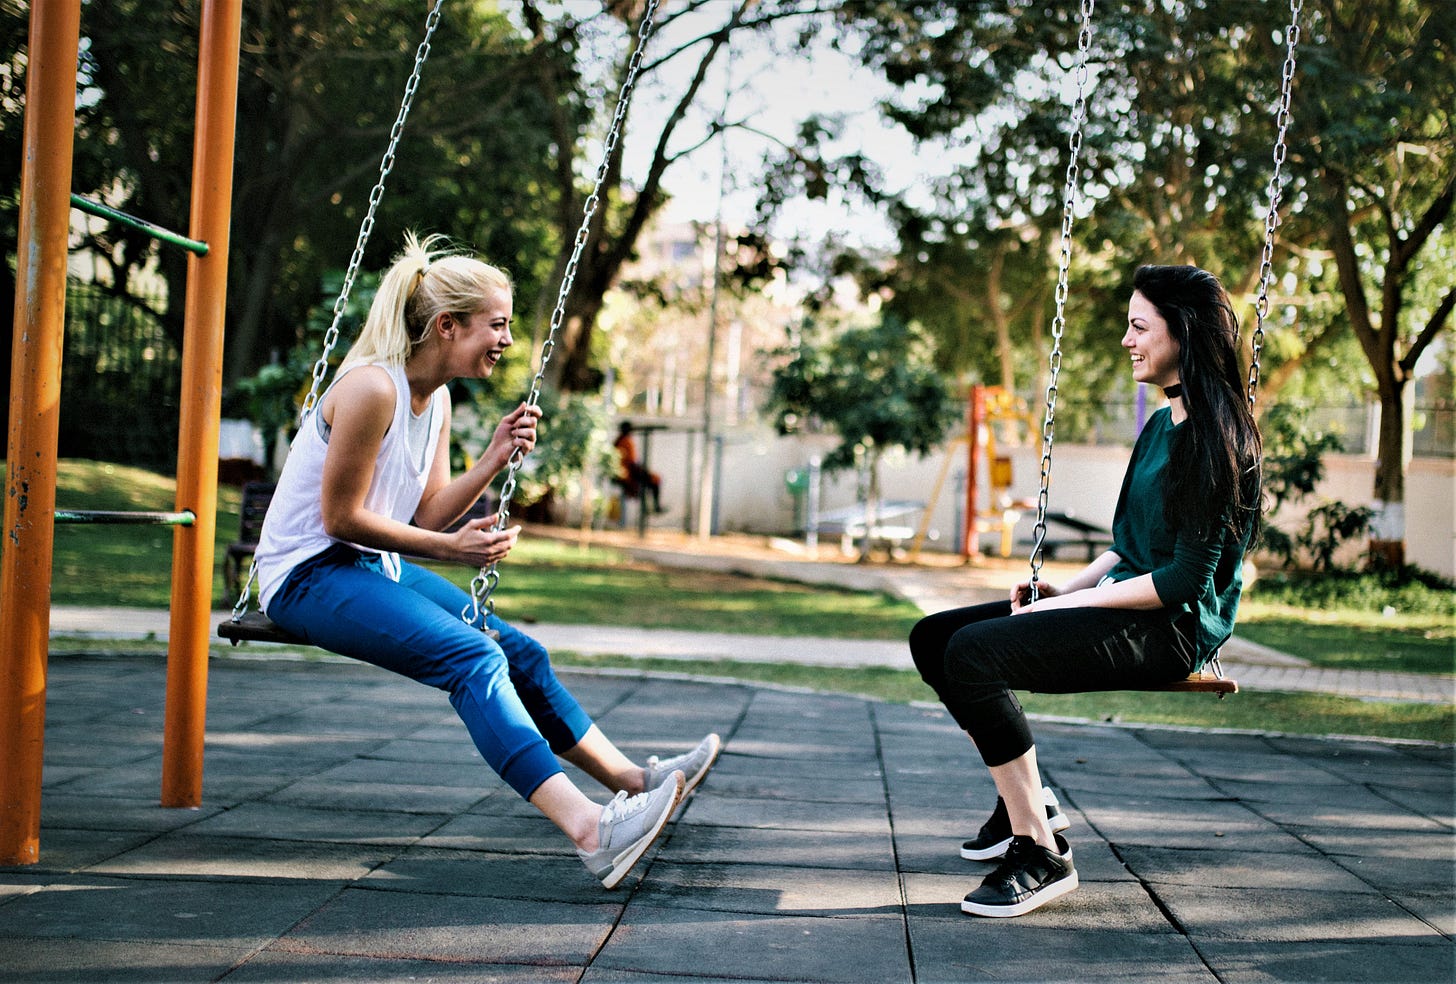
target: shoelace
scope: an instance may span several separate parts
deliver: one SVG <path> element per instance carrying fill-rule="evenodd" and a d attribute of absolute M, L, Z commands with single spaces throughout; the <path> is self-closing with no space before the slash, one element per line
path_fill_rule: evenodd
<path fill-rule="evenodd" d="M 624 819 L 642 811 L 647 805 L 649 796 L 646 792 L 629 797 L 626 791 L 622 790 L 618 792 L 605 808 L 603 819 L 605 821 Z"/>

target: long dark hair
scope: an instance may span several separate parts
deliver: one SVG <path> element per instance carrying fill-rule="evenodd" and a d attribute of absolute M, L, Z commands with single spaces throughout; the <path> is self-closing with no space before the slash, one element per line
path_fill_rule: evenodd
<path fill-rule="evenodd" d="M 1136 269 L 1133 286 L 1161 314 L 1178 345 L 1182 400 L 1189 416 L 1174 442 L 1164 487 L 1165 513 L 1175 525 L 1191 524 L 1194 530 L 1209 536 L 1222 526 L 1239 539 L 1256 536 L 1260 525 L 1261 440 L 1247 397 L 1239 356 L 1238 323 L 1225 289 L 1215 276 L 1194 266 L 1146 266 Z"/>

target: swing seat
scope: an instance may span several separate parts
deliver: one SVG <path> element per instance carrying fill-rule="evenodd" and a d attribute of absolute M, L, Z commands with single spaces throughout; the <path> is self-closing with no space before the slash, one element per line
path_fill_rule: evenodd
<path fill-rule="evenodd" d="M 1176 681 L 1157 688 L 1149 688 L 1162 692 L 1186 693 L 1199 692 L 1216 694 L 1220 699 L 1231 693 L 1239 693 L 1238 681 L 1230 678 L 1216 676 L 1208 672 L 1195 672 L 1183 680 Z"/>
<path fill-rule="evenodd" d="M 269 642 L 305 646 L 310 644 L 277 626 L 261 612 L 249 611 L 236 620 L 231 619 L 223 621 L 218 627 L 218 634 L 221 638 L 228 639 L 234 647 L 244 641 Z"/>
<path fill-rule="evenodd" d="M 218 626 L 218 636 L 228 640 L 235 647 L 245 641 L 276 643 L 298 646 L 312 646 L 313 644 L 291 634 L 274 623 L 261 612 L 249 611 L 237 619 L 227 619 Z M 499 641 L 500 633 L 493 629 L 487 629 L 484 634 L 495 640 Z"/>

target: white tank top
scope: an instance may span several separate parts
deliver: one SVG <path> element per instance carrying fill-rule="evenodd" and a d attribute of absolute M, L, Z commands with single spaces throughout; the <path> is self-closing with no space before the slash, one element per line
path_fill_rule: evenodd
<path fill-rule="evenodd" d="M 255 556 L 259 579 L 259 605 L 265 611 L 274 594 L 296 565 L 341 542 L 325 532 L 322 516 L 322 473 L 328 442 L 328 428 L 321 413 L 322 402 L 299 426 L 265 518 Z M 420 502 L 439 442 L 440 422 L 449 397 L 444 386 L 432 394 L 425 416 L 430 425 L 423 458 L 411 452 L 409 437 L 411 416 L 409 385 L 403 367 L 378 364 L 388 372 L 396 387 L 395 414 L 380 446 L 370 487 L 363 502 L 367 510 L 406 523 L 411 522 Z M 362 551 L 379 554 L 387 572 L 398 579 L 399 555 L 351 544 Z"/>

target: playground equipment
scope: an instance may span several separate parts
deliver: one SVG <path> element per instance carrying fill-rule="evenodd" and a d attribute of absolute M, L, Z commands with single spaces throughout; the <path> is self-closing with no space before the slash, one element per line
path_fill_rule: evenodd
<path fill-rule="evenodd" d="M 46 668 L 54 533 L 61 341 L 63 331 L 81 0 L 49 0 L 30 6 L 26 104 L 10 417 L 4 520 L 7 539 L 0 576 L 0 762 L 0 865 L 38 862 Z M 150 518 L 173 526 L 172 586 L 161 800 L 166 807 L 198 806 L 200 800 L 216 500 L 224 317 L 241 15 L 240 0 L 203 0 L 201 18 L 189 233 L 163 237 L 189 249 L 175 512 Z"/>

